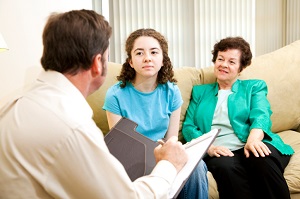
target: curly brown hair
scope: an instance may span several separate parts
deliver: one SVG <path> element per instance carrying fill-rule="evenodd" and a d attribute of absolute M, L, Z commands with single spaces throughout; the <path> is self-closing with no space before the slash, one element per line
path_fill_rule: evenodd
<path fill-rule="evenodd" d="M 228 50 L 229 49 L 236 49 L 240 50 L 241 54 L 240 65 L 239 72 L 240 72 L 244 69 L 251 64 L 252 54 L 249 43 L 246 41 L 241 37 L 228 37 L 221 40 L 214 45 L 214 49 L 212 51 L 213 56 L 212 61 L 214 64 L 216 60 L 218 55 L 219 50 L 220 51 L 223 52 Z"/>
<path fill-rule="evenodd" d="M 158 41 L 163 52 L 163 67 L 159 70 L 157 78 L 157 83 L 160 84 L 164 84 L 168 82 L 168 81 L 176 83 L 177 81 L 174 77 L 174 73 L 172 64 L 170 59 L 168 55 L 168 44 L 164 36 L 155 30 L 153 29 L 138 29 L 130 34 L 126 41 L 125 48 L 127 55 L 127 57 L 125 63 L 123 63 L 122 68 L 120 74 L 117 78 L 121 82 L 120 87 L 123 88 L 126 86 L 126 82 L 130 82 L 134 79 L 136 74 L 135 70 L 131 67 L 129 63 L 132 58 L 131 53 L 132 50 L 136 39 L 142 36 L 152 37 Z"/>

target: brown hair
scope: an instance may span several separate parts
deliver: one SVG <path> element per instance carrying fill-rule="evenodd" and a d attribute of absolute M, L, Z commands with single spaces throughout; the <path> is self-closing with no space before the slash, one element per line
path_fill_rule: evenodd
<path fill-rule="evenodd" d="M 51 14 L 45 26 L 43 33 L 43 42 L 44 48 L 41 63 L 45 70 L 53 70 L 62 73 L 76 74 L 81 70 L 87 70 L 90 68 L 95 55 L 100 53 L 102 56 L 109 46 L 109 39 L 112 33 L 112 29 L 104 17 L 91 10 L 86 10 L 75 10 L 63 13 L 55 13 Z"/>
<path fill-rule="evenodd" d="M 120 74 L 117 78 L 121 82 L 120 87 L 123 88 L 126 86 L 126 82 L 131 81 L 135 78 L 136 73 L 134 69 L 132 68 L 131 67 L 129 63 L 132 58 L 131 56 L 131 52 L 133 48 L 135 40 L 141 36 L 145 36 L 152 37 L 158 41 L 163 52 L 163 67 L 159 70 L 157 79 L 157 83 L 162 84 L 167 83 L 167 81 L 173 82 L 177 82 L 177 81 L 174 77 L 174 73 L 172 64 L 168 55 L 168 44 L 166 40 L 163 35 L 160 34 L 160 33 L 153 29 L 138 29 L 130 34 L 126 41 L 125 48 L 127 55 L 127 57 L 125 63 L 123 63 L 122 68 Z"/>
<path fill-rule="evenodd" d="M 241 54 L 240 65 L 239 71 L 241 72 L 244 69 L 251 64 L 252 54 L 249 43 L 245 41 L 242 37 L 228 37 L 221 40 L 214 45 L 214 49 L 212 51 L 213 56 L 212 61 L 214 64 L 215 62 L 219 51 L 223 52 L 228 50 L 229 49 L 236 49 L 240 50 Z"/>

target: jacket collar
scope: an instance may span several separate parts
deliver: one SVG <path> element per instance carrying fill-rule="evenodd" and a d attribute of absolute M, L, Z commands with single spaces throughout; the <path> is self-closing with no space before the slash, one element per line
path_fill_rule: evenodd
<path fill-rule="evenodd" d="M 235 93 L 238 91 L 238 88 L 240 84 L 241 80 L 237 79 L 232 86 L 231 91 Z M 219 87 L 218 83 L 216 82 L 215 81 L 214 91 L 214 95 L 217 96 L 218 95 Z"/>

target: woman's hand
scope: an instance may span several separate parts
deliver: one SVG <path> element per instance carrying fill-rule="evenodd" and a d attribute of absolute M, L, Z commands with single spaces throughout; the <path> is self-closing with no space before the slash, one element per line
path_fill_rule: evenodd
<path fill-rule="evenodd" d="M 264 136 L 264 132 L 260 129 L 252 129 L 250 132 L 247 142 L 244 148 L 244 153 L 247 158 L 250 156 L 250 152 L 252 152 L 253 153 L 255 157 L 260 157 L 258 156 L 265 157 L 267 154 L 268 156 L 271 152 L 267 146 L 262 141 L 262 140 Z"/>
<path fill-rule="evenodd" d="M 223 146 L 217 146 L 211 145 L 208 150 L 207 152 L 210 157 L 217 156 L 215 157 L 225 156 L 229 156 L 231 157 L 235 155 L 227 148 Z"/>

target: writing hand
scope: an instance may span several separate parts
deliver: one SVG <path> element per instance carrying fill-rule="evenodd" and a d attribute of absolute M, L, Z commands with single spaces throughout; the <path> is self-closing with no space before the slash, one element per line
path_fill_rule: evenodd
<path fill-rule="evenodd" d="M 165 142 L 161 142 L 154 150 L 154 154 L 157 162 L 161 160 L 166 160 L 172 163 L 178 172 L 181 170 L 186 163 L 188 159 L 188 156 L 182 143 L 178 141 L 178 137 L 176 136 L 172 136 Z"/>

